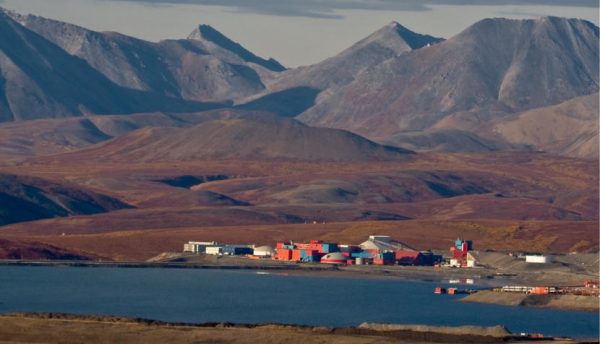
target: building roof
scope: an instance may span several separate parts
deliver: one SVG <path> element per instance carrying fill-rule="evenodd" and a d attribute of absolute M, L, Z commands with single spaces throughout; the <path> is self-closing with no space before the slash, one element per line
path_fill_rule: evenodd
<path fill-rule="evenodd" d="M 392 241 L 392 239 L 390 236 L 384 235 L 370 235 L 369 238 L 369 240 L 375 240 L 388 243 Z"/>
<path fill-rule="evenodd" d="M 370 239 L 360 244 L 360 247 L 364 250 L 373 250 L 388 251 L 386 250 L 393 251 L 398 250 L 411 251 L 415 251 L 412 248 L 398 241 L 393 241 L 385 242 L 378 240 L 374 240 Z"/>

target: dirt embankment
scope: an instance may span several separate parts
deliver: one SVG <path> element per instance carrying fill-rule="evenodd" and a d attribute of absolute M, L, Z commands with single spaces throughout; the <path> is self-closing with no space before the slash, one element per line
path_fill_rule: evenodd
<path fill-rule="evenodd" d="M 206 343 L 338 343 L 350 344 L 367 343 L 402 343 L 406 344 L 437 343 L 503 343 L 515 341 L 522 343 L 529 341 L 523 338 L 511 337 L 510 333 L 500 327 L 486 328 L 453 328 L 412 325 L 390 325 L 364 324 L 359 327 L 341 328 L 334 328 L 271 324 L 248 325 L 224 323 L 212 323 L 195 325 L 178 323 L 169 323 L 151 320 L 96 316 L 80 316 L 61 314 L 18 314 L 0 315 L 0 343 L 5 342 L 15 343 L 24 342 L 65 343 L 107 343 L 114 342 L 139 343 L 158 343 L 181 342 Z M 555 344 L 576 342 L 570 341 L 551 341 Z"/>
<path fill-rule="evenodd" d="M 495 292 L 487 290 L 483 290 L 465 297 L 460 301 L 517 306 L 522 306 L 545 307 L 573 310 L 593 311 L 598 312 L 600 309 L 600 300 L 598 297 L 573 295 L 531 295 L 516 293 L 509 293 Z"/>

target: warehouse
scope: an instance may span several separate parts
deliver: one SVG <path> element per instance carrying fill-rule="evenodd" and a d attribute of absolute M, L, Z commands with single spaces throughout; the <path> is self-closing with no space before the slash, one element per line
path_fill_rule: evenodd
<path fill-rule="evenodd" d="M 549 260 L 547 256 L 541 255 L 527 255 L 525 256 L 525 260 L 528 264 L 529 263 L 545 264 L 549 262 Z"/>
<path fill-rule="evenodd" d="M 221 255 L 222 253 L 222 246 L 212 246 L 206 248 L 205 253 L 209 255 Z"/>
<path fill-rule="evenodd" d="M 254 248 L 253 253 L 254 256 L 261 257 L 271 257 L 275 256 L 275 250 L 270 246 L 262 246 Z"/>
<path fill-rule="evenodd" d="M 199 253 L 203 253 L 205 252 L 207 247 L 211 247 L 218 246 L 218 243 L 214 241 L 206 242 L 189 241 L 188 243 L 184 244 L 183 252 Z"/>
<path fill-rule="evenodd" d="M 252 254 L 253 252 L 253 248 L 247 245 L 227 245 L 222 247 L 221 253 L 224 255 L 241 255 Z"/>
<path fill-rule="evenodd" d="M 280 242 L 277 243 L 276 248 L 275 259 L 280 260 L 303 262 L 319 262 L 323 256 L 329 253 L 338 252 L 339 248 L 337 243 L 326 243 L 320 240 L 312 240 L 308 243 Z"/>
<path fill-rule="evenodd" d="M 253 248 L 249 246 L 245 245 L 225 245 L 221 246 L 216 246 L 206 247 L 205 253 L 209 255 L 244 255 L 253 253 Z"/>

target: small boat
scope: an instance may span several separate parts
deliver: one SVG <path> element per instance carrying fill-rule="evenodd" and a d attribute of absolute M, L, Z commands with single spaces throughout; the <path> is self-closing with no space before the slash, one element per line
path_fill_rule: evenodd
<path fill-rule="evenodd" d="M 446 289 L 445 288 L 437 287 L 436 287 L 434 291 L 435 294 L 444 294 L 446 293 Z"/>

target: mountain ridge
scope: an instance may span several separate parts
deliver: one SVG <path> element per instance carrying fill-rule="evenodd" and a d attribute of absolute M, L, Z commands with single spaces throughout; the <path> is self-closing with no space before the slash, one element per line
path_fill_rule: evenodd
<path fill-rule="evenodd" d="M 287 69 L 272 57 L 267 60 L 262 59 L 246 49 L 238 43 L 230 39 L 211 26 L 205 24 L 201 24 L 186 38 L 190 40 L 208 41 L 239 56 L 246 61 L 260 65 L 272 71 L 277 72 Z"/>
<path fill-rule="evenodd" d="M 272 116 L 256 116 L 252 118 L 219 118 L 202 122 L 195 126 L 187 128 L 165 128 L 153 127 L 143 128 L 104 143 L 85 149 L 61 155 L 44 157 L 44 160 L 55 161 L 62 159 L 78 159 L 84 157 L 98 161 L 136 161 L 140 162 L 159 161 L 212 160 L 263 160 L 267 159 L 311 161 L 370 161 L 407 159 L 415 152 L 394 147 L 383 146 L 346 131 L 326 128 L 312 128 L 292 119 L 284 119 Z"/>
<path fill-rule="evenodd" d="M 598 92 L 598 27 L 584 20 L 553 17 L 519 20 L 500 18 L 482 19 L 448 40 L 416 33 L 394 21 L 367 36 L 335 56 L 310 66 L 287 69 L 273 59 L 262 59 L 209 25 L 200 25 L 185 39 L 173 39 L 153 43 L 113 32 L 97 32 L 74 25 L 31 15 L 22 15 L 0 8 L 0 25 L 6 38 L 0 45 L 0 121 L 8 121 L 104 114 L 112 115 L 151 112 L 194 112 L 220 108 L 274 113 L 284 117 L 293 117 L 311 126 L 343 129 L 356 133 L 371 140 L 419 151 L 448 151 L 459 152 L 537 150 L 572 156 L 593 156 L 594 135 L 587 133 L 572 143 L 564 142 L 549 148 L 547 139 L 533 143 L 499 131 L 524 112 L 553 106 Z M 561 131 L 560 125 L 544 121 L 545 131 Z M 591 117 L 577 119 L 582 126 L 596 125 Z M 597 112 L 597 107 L 579 106 L 578 111 Z M 556 121 L 569 121 L 568 116 L 553 116 Z"/>
<path fill-rule="evenodd" d="M 167 107 L 176 111 L 198 111 L 218 107 L 224 105 L 187 101 L 153 93 L 130 89 L 118 86 L 83 60 L 68 53 L 43 37 L 19 24 L 0 10 L 0 28 L 3 38 L 0 42 L 0 82 L 3 86 L 0 96 L 0 122 L 41 118 L 79 116 L 92 113 L 101 114 L 129 113 L 160 110 Z"/>
<path fill-rule="evenodd" d="M 182 98 L 186 100 L 208 102 L 219 102 L 228 101 L 234 98 L 248 96 L 264 89 L 262 78 L 273 72 L 262 65 L 269 64 L 240 46 L 241 51 L 245 51 L 247 55 L 241 56 L 219 47 L 207 40 L 171 39 L 158 42 L 150 42 L 114 32 L 97 32 L 75 25 L 32 15 L 21 15 L 10 11 L 6 14 L 18 21 L 25 27 L 37 33 L 72 55 L 82 59 L 119 86 L 138 90 L 158 93 L 170 97 Z M 250 55 L 254 57 L 253 63 L 246 63 L 245 56 L 248 60 Z M 225 40 L 229 39 L 218 33 Z"/>
<path fill-rule="evenodd" d="M 365 72 L 358 74 L 354 80 L 296 117 L 309 125 L 346 129 L 378 141 L 405 131 L 425 131 L 432 128 L 466 130 L 489 139 L 498 139 L 492 133 L 469 129 L 467 123 L 477 116 L 480 127 L 485 127 L 489 121 L 500 120 L 520 111 L 556 104 L 574 97 L 598 92 L 598 27 L 586 21 L 551 17 L 535 20 L 486 19 L 474 24 L 459 34 L 442 42 L 388 59 Z M 441 121 L 453 116 L 453 125 L 441 127 Z M 565 46 L 578 48 L 574 53 Z"/>

